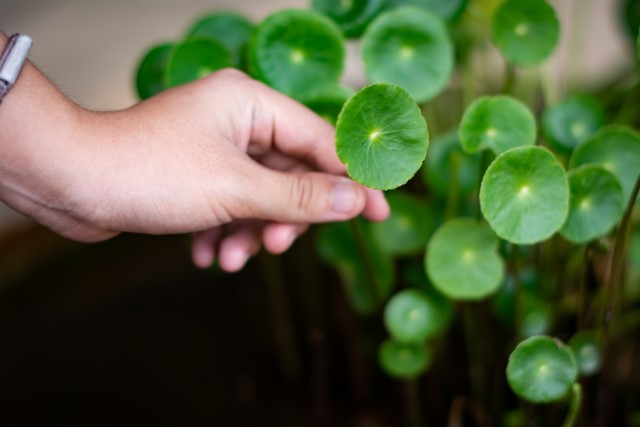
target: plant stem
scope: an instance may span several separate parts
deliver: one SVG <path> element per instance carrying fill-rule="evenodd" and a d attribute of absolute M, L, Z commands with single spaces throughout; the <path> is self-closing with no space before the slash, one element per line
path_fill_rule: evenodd
<path fill-rule="evenodd" d="M 382 298 L 379 291 L 379 288 L 372 261 L 367 248 L 364 238 L 364 234 L 361 226 L 357 219 L 349 221 L 349 222 L 353 230 L 359 253 L 363 263 L 366 277 L 366 281 L 375 307 L 379 307 L 382 302 Z"/>
<path fill-rule="evenodd" d="M 578 299 L 577 322 L 577 330 L 579 331 L 585 328 L 586 304 L 587 282 L 589 275 L 591 267 L 590 259 L 591 251 L 591 244 L 589 244 L 585 247 L 585 251 L 583 259 L 583 269 L 579 284 Z"/>
<path fill-rule="evenodd" d="M 510 245 L 511 255 L 509 260 L 511 273 L 513 278 L 515 308 L 514 329 L 517 337 L 521 339 L 521 330 L 523 314 L 522 311 L 522 287 L 520 281 L 520 269 L 518 256 L 519 252 L 518 245 L 511 243 Z"/>
<path fill-rule="evenodd" d="M 445 218 L 448 219 L 454 218 L 457 215 L 459 194 L 458 176 L 460 161 L 460 154 L 455 152 L 451 155 L 450 166 L 450 170 L 451 176 L 447 201 L 447 205 L 445 213 Z"/>
<path fill-rule="evenodd" d="M 572 388 L 571 395 L 571 401 L 568 414 L 563 423 L 561 427 L 575 427 L 578 420 L 581 408 L 582 400 L 582 388 L 579 382 L 575 382 Z"/>
<path fill-rule="evenodd" d="M 516 74 L 516 70 L 515 66 L 507 62 L 505 65 L 505 78 L 504 85 L 502 90 L 502 94 L 506 95 L 510 95 L 513 93 L 515 86 Z"/>
<path fill-rule="evenodd" d="M 631 218 L 635 204 L 636 199 L 640 190 L 640 173 L 636 181 L 621 222 L 616 239 L 613 251 L 606 288 L 606 300 L 603 320 L 605 337 L 610 325 L 617 315 L 621 304 L 619 296 L 621 294 L 622 280 L 625 264 L 628 239 L 631 227 Z"/>
<path fill-rule="evenodd" d="M 407 425 L 410 427 L 420 427 L 422 423 L 421 420 L 421 416 L 419 396 L 419 384 L 416 378 L 404 380 L 405 402 Z"/>

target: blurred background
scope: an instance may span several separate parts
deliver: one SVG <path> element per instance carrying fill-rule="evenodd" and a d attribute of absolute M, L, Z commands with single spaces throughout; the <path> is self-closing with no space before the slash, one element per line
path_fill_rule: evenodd
<path fill-rule="evenodd" d="M 159 237 L 124 235 L 100 244 L 88 245 L 66 241 L 2 205 L 0 209 L 0 425 L 231 425 L 297 426 L 304 425 L 396 425 L 393 397 L 387 407 L 371 407 L 371 395 L 388 392 L 395 385 L 381 378 L 358 378 L 359 353 L 350 350 L 361 324 L 352 318 L 335 277 L 325 270 L 310 278 L 294 268 L 315 257 L 310 236 L 302 239 L 286 256 L 277 259 L 261 254 L 241 274 L 225 275 L 212 271 L 198 271 L 189 263 L 188 236 Z M 34 38 L 31 60 L 70 98 L 89 109 L 106 110 L 127 108 L 137 102 L 132 79 L 139 60 L 148 48 L 161 41 L 177 40 L 197 17 L 215 10 L 239 11 L 257 22 L 273 11 L 288 7 L 308 8 L 307 0 L 0 0 L 0 28 L 4 33 L 23 32 Z M 562 22 L 562 43 L 544 69 L 559 86 L 569 70 L 589 85 L 630 66 L 626 36 L 620 26 L 618 0 L 591 0 L 590 24 L 582 29 L 583 53 L 578 67 L 566 56 L 576 1 L 552 0 Z M 353 86 L 363 81 L 355 43 L 345 78 Z M 431 401 L 438 406 L 437 391 L 430 390 Z"/>

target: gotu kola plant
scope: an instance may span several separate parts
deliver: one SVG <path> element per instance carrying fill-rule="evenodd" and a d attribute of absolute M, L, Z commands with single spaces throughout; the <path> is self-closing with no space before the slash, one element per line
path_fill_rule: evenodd
<path fill-rule="evenodd" d="M 284 10 L 273 13 L 257 24 L 231 11 L 215 13 L 197 19 L 180 40 L 153 46 L 140 62 L 136 76 L 137 92 L 142 99 L 225 67 L 236 67 L 308 106 L 336 126 L 336 152 L 352 179 L 372 188 L 386 190 L 392 213 L 386 222 L 372 224 L 360 219 L 346 223 L 322 225 L 315 240 L 319 257 L 336 271 L 352 308 L 371 327 L 361 332 L 379 345 L 377 353 L 362 349 L 364 360 L 375 361 L 390 377 L 407 382 L 408 423 L 420 426 L 422 411 L 453 424 L 467 413 L 481 426 L 547 416 L 570 426 L 597 414 L 608 425 L 620 424 L 633 415 L 612 398 L 616 387 L 639 389 L 638 383 L 621 384 L 611 379 L 611 368 L 625 355 L 624 338 L 638 332 L 640 312 L 640 234 L 635 230 L 640 169 L 640 138 L 634 121 L 614 120 L 610 117 L 634 117 L 632 102 L 621 102 L 606 90 L 588 93 L 577 83 L 549 98 L 548 78 L 539 68 L 555 50 L 562 32 L 554 6 L 544 0 L 352 0 L 312 0 L 310 10 Z M 359 88 L 343 85 L 347 39 L 358 46 L 365 75 Z M 421 389 L 440 380 L 447 409 L 440 414 L 420 396 Z M 517 404 L 516 397 L 532 403 L 551 405 L 545 414 Z M 476 57 L 488 58 L 497 66 L 475 70 Z M 495 400 L 496 389 L 511 389 L 511 398 Z M 435 372 L 464 372 L 449 381 Z"/>

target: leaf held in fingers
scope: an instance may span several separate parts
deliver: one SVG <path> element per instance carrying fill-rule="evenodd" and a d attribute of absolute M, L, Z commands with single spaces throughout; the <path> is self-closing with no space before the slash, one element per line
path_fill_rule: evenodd
<path fill-rule="evenodd" d="M 480 192 L 480 204 L 483 215 L 498 236 L 512 243 L 521 244 L 533 244 L 547 239 L 560 229 L 568 216 L 569 198 L 569 188 L 566 173 L 560 164 L 550 152 L 543 148 L 533 146 L 515 148 L 505 152 L 496 158 L 488 168 L 482 180 Z"/>
<path fill-rule="evenodd" d="M 408 94 L 398 86 L 382 83 L 368 86 L 358 92 L 346 102 L 338 118 L 336 129 L 336 145 L 338 157 L 345 165 L 350 176 L 359 183 L 372 188 L 382 190 L 389 190 L 403 185 L 417 172 L 425 158 L 429 144 L 427 125 L 418 106 Z"/>

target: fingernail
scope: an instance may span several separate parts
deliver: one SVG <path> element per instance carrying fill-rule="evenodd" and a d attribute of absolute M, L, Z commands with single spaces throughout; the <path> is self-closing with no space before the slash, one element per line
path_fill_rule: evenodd
<path fill-rule="evenodd" d="M 356 188 L 356 184 L 351 181 L 343 180 L 333 186 L 333 209 L 335 213 L 346 214 L 353 212 L 358 198 L 358 193 Z"/>

